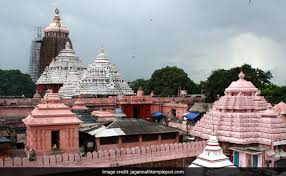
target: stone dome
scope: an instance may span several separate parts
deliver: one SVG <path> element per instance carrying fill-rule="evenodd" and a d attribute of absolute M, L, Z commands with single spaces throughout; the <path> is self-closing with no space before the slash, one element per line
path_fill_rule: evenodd
<path fill-rule="evenodd" d="M 69 29 L 64 26 L 61 22 L 61 19 L 59 15 L 59 10 L 57 9 L 55 9 L 55 15 L 52 22 L 44 29 L 44 32 L 56 32 L 69 33 Z"/>
<path fill-rule="evenodd" d="M 231 94 L 235 94 L 240 92 L 243 93 L 255 94 L 258 90 L 251 82 L 244 79 L 245 78 L 245 74 L 241 71 L 238 76 L 239 78 L 239 80 L 232 82 L 228 88 L 226 88 L 225 93 L 226 95 Z"/>
<path fill-rule="evenodd" d="M 110 63 L 110 62 L 109 58 L 105 55 L 104 49 L 101 49 L 100 53 L 98 54 L 94 62 L 95 63 Z"/>

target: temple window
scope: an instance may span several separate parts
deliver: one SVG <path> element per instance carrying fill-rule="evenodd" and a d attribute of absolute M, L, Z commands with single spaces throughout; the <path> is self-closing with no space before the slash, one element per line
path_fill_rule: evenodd
<path fill-rule="evenodd" d="M 53 150 L 56 150 L 60 148 L 60 146 L 59 139 L 60 139 L 59 135 L 59 131 L 58 130 L 55 130 L 51 131 L 51 146 Z"/>
<path fill-rule="evenodd" d="M 172 139 L 176 139 L 177 135 L 176 133 L 163 133 L 165 134 L 161 134 L 161 139 L 164 140 Z"/>
<path fill-rule="evenodd" d="M 158 135 L 156 134 L 147 134 L 142 136 L 144 137 L 142 138 L 144 142 L 145 141 L 153 141 L 158 140 Z"/>
<path fill-rule="evenodd" d="M 118 137 L 103 137 L 101 138 L 100 139 L 100 145 L 114 144 L 118 144 L 118 140 L 119 142 Z"/>
<path fill-rule="evenodd" d="M 122 138 L 122 142 L 125 143 L 132 143 L 139 142 L 139 136 L 137 135 L 130 135 L 128 136 L 123 136 Z"/>

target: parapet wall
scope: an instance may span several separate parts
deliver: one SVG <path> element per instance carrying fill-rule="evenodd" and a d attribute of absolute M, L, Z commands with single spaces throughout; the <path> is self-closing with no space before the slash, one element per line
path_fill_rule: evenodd
<path fill-rule="evenodd" d="M 153 162 L 169 160 L 184 158 L 194 157 L 199 155 L 202 151 L 207 142 L 204 141 L 195 141 L 197 142 L 185 143 L 166 144 L 147 146 L 149 147 L 124 148 L 113 150 L 101 150 L 97 152 L 92 153 L 88 152 L 86 157 L 81 157 L 78 153 L 72 154 L 65 154 L 67 153 L 56 155 L 37 157 L 37 161 L 30 161 L 26 158 L 21 158 L 17 157 L 13 158 L 8 158 L 0 161 L 0 167 L 113 167 L 130 165 Z"/>
<path fill-rule="evenodd" d="M 0 117 L 24 117 L 28 115 L 40 101 L 40 99 L 22 98 L 0 98 Z"/>

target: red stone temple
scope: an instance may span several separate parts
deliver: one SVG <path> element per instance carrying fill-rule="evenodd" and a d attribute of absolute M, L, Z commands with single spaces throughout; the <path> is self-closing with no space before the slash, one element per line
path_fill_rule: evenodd
<path fill-rule="evenodd" d="M 54 93 L 50 90 L 48 90 L 41 103 L 36 106 L 36 107 L 23 121 L 26 126 L 27 140 L 26 146 L 31 149 L 35 150 L 37 155 L 53 154 L 58 153 L 75 153 L 79 151 L 78 129 L 81 122 L 75 115 L 75 114 L 71 112 L 69 107 L 64 104 L 58 94 Z"/>
<path fill-rule="evenodd" d="M 68 36 L 69 34 L 69 29 L 64 26 L 61 21 L 61 19 L 59 15 L 59 11 L 57 8 L 55 11 L 55 15 L 52 22 L 44 29 L 45 36 L 43 37 L 41 46 L 40 51 L 40 56 L 39 75 L 41 75 L 45 69 L 51 62 L 59 53 L 61 50 L 65 48 L 66 41 L 67 42 L 69 42 L 72 49 L 72 45 L 71 41 Z"/>

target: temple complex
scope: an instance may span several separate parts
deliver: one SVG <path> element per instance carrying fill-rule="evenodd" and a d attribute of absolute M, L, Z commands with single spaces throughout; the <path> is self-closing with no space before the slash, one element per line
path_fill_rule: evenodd
<path fill-rule="evenodd" d="M 72 44 L 71 41 L 68 36 L 69 36 L 69 29 L 64 26 L 61 21 L 61 17 L 59 15 L 59 11 L 57 8 L 55 11 L 55 15 L 52 22 L 44 29 L 44 35 L 40 49 L 39 73 L 40 76 L 44 71 L 46 67 L 50 64 L 53 59 L 54 58 L 58 55 L 61 50 L 65 48 L 66 41 L 70 44 L 70 48 L 72 48 Z"/>
<path fill-rule="evenodd" d="M 232 162 L 230 161 L 228 157 L 224 155 L 223 151 L 218 142 L 218 140 L 214 133 L 214 131 L 210 136 L 210 137 L 205 148 L 204 147 L 203 153 L 198 156 L 197 155 L 197 159 L 193 161 L 191 165 L 188 167 L 198 167 L 215 168 L 232 167 L 234 166 Z"/>
<path fill-rule="evenodd" d="M 89 65 L 87 69 L 83 74 L 81 80 L 79 84 L 79 93 L 81 96 L 96 97 L 113 95 L 134 95 L 133 91 L 129 86 L 123 79 L 118 70 L 116 66 L 110 62 L 109 58 L 105 55 L 103 48 L 98 55 L 93 63 Z"/>
<path fill-rule="evenodd" d="M 244 167 L 264 167 L 276 165 L 278 160 L 282 160 L 285 165 L 285 156 L 279 155 L 279 151 L 283 150 L 286 143 L 286 119 L 273 110 L 271 105 L 260 95 L 260 91 L 250 82 L 245 80 L 245 76 L 242 71 L 239 75 L 239 80 L 231 83 L 229 87 L 225 91 L 225 95 L 215 102 L 211 110 L 204 115 L 196 124 L 190 133 L 197 138 L 206 139 L 212 132 L 213 127 L 216 132 L 218 138 L 226 155 L 229 155 L 235 166 Z"/>
<path fill-rule="evenodd" d="M 148 96 L 140 86 L 135 94 L 118 69 L 102 48 L 92 63 L 86 66 L 75 53 L 69 36 L 70 30 L 62 24 L 57 8 L 53 20 L 44 30 L 44 38 L 32 42 L 37 42 L 36 51 L 30 51 L 38 59 L 32 64 L 37 66 L 33 73 L 39 73 L 36 83 L 37 87 L 33 98 L 17 97 L 0 97 L 0 167 L 78 167 L 119 168 L 123 166 L 162 166 L 167 163 L 171 166 L 179 161 L 181 167 L 187 167 L 205 170 L 213 170 L 205 175 L 211 175 L 220 169 L 242 167 L 282 167 L 286 167 L 286 104 L 281 102 L 273 106 L 262 96 L 260 90 L 247 80 L 245 74 L 241 71 L 238 76 L 238 80 L 231 83 L 224 91 L 224 96 L 220 97 L 213 104 L 204 102 L 205 96 L 201 94 L 189 95 L 187 91 L 179 88 L 176 97 L 170 95 L 166 97 L 155 96 L 153 90 Z M 180 87 L 179 83 L 169 85 Z M 197 86 L 202 91 L 203 86 Z"/>
<path fill-rule="evenodd" d="M 66 42 L 65 47 L 63 50 L 61 50 L 57 57 L 55 57 L 49 65 L 41 75 L 37 82 L 37 89 L 39 93 L 43 95 L 43 94 L 47 89 L 51 89 L 55 92 L 58 92 L 59 88 L 63 86 L 63 84 L 67 82 L 68 81 L 67 85 L 64 90 L 67 90 L 64 96 L 68 96 L 70 92 L 68 87 L 69 87 L 71 82 L 74 82 L 78 80 L 78 78 L 86 68 L 86 67 L 81 61 L 78 56 L 76 56 L 74 51 L 72 50 L 69 42 Z M 69 73 L 71 72 L 72 74 Z"/>
<path fill-rule="evenodd" d="M 69 153 L 75 153 L 79 151 L 78 129 L 81 122 L 75 115 L 75 114 L 70 111 L 69 107 L 64 104 L 58 94 L 48 90 L 41 103 L 36 106 L 36 107 L 23 121 L 26 127 L 27 139 L 26 144 L 28 151 L 33 150 L 35 151 L 37 155 L 46 155 L 62 153 L 64 152 Z"/>

